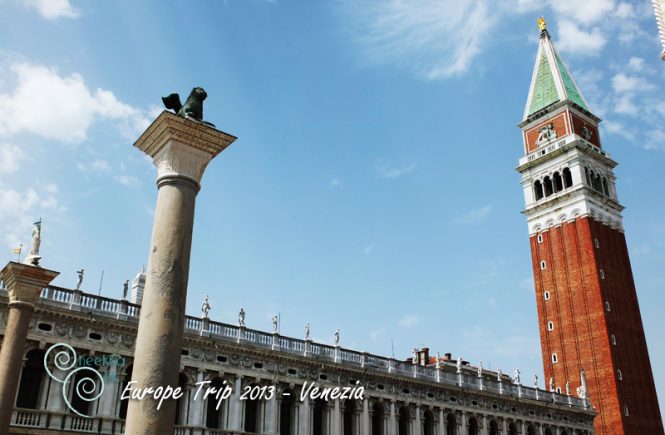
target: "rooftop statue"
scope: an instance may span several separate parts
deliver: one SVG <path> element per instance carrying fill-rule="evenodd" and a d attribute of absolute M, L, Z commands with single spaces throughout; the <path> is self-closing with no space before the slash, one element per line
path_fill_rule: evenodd
<path fill-rule="evenodd" d="M 174 110 L 178 116 L 195 120 L 209 125 L 214 127 L 214 125 L 203 120 L 203 102 L 207 97 L 206 91 L 200 87 L 193 88 L 184 105 L 182 104 L 178 93 L 173 93 L 166 97 L 163 97 L 162 100 L 166 108 Z"/>

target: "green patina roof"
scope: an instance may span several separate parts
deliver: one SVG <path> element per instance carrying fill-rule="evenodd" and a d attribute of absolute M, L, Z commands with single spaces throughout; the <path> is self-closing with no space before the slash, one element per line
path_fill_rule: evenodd
<path fill-rule="evenodd" d="M 536 74 L 531 85 L 531 99 L 527 104 L 528 109 L 526 115 L 528 117 L 554 103 L 567 99 L 578 105 L 584 109 L 590 111 L 586 103 L 570 74 L 567 68 L 554 48 L 549 37 L 549 34 L 545 34 L 541 39 L 540 57 L 535 64 Z M 564 95 L 560 95 L 557 89 L 557 82 L 562 90 Z"/>
<path fill-rule="evenodd" d="M 567 98 L 586 110 L 590 111 L 583 99 L 567 69 L 561 60 L 557 52 L 554 51 L 558 67 L 560 71 L 564 86 L 566 90 Z"/>
<path fill-rule="evenodd" d="M 551 68 L 545 50 L 543 50 L 538 65 L 538 70 L 535 78 L 534 87 L 529 108 L 528 115 L 530 115 L 546 107 L 555 102 L 559 101 L 559 97 L 556 88 Z"/>

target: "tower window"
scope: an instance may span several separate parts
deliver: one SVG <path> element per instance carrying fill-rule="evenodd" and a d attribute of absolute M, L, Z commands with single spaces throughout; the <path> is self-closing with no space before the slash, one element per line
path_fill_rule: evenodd
<path fill-rule="evenodd" d="M 600 269 L 599 274 L 601 279 L 605 279 L 605 274 L 603 269 Z"/>
<path fill-rule="evenodd" d="M 553 194 L 553 186 L 551 178 L 548 176 L 543 179 L 544 191 L 545 197 L 547 197 Z"/>
<path fill-rule="evenodd" d="M 554 192 L 559 192 L 563 190 L 563 181 L 561 176 L 559 172 L 555 172 L 553 175 L 553 188 Z"/>
<path fill-rule="evenodd" d="M 618 369 L 617 372 L 617 376 L 619 380 L 623 380 L 623 378 L 622 373 L 620 369 Z"/>
<path fill-rule="evenodd" d="M 611 341 L 612 345 L 616 346 L 616 338 L 614 334 L 612 334 L 611 337 Z"/>
<path fill-rule="evenodd" d="M 599 243 L 598 239 L 594 238 L 594 244 L 595 248 L 599 248 Z"/>
<path fill-rule="evenodd" d="M 627 405 L 624 405 L 624 414 L 625 416 L 629 416 L 629 413 Z"/>
<path fill-rule="evenodd" d="M 551 321 L 549 321 L 547 325 L 548 332 L 549 331 L 553 331 L 554 329 L 554 323 Z"/>
<path fill-rule="evenodd" d="M 607 300 L 605 303 L 606 312 L 607 310 L 608 312 L 611 311 L 610 303 Z"/>
<path fill-rule="evenodd" d="M 556 353 L 553 353 L 551 357 L 552 363 L 556 364 L 558 362 L 558 358 Z"/>
<path fill-rule="evenodd" d="M 556 390 L 557 394 L 562 394 L 562 391 L 560 387 L 556 387 Z"/>
<path fill-rule="evenodd" d="M 546 263 L 545 261 L 541 261 L 540 266 L 541 270 L 545 270 L 546 268 Z"/>
<path fill-rule="evenodd" d="M 544 294 L 544 299 L 546 300 L 550 300 L 551 296 L 550 292 L 549 291 L 545 291 Z"/>
<path fill-rule="evenodd" d="M 537 239 L 538 243 L 542 243 L 543 242 L 543 238 L 542 234 L 539 234 L 537 237 Z"/>
<path fill-rule="evenodd" d="M 564 187 L 567 188 L 571 187 L 573 183 L 572 176 L 571 172 L 569 168 L 564 168 L 563 171 L 563 175 Z"/>
<path fill-rule="evenodd" d="M 535 196 L 536 202 L 544 197 L 543 189 L 543 186 L 540 180 L 538 180 L 534 182 L 534 188 Z"/>

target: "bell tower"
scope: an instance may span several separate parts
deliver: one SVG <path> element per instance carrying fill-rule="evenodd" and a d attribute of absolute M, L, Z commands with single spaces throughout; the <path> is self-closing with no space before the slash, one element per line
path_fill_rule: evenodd
<path fill-rule="evenodd" d="M 596 434 L 663 434 L 663 428 L 622 222 L 622 206 L 618 201 L 613 170 L 617 164 L 602 147 L 598 126 L 600 119 L 593 114 L 566 66 L 553 45 L 544 20 L 540 18 L 540 40 L 523 120 L 519 125 L 523 132 L 524 154 L 517 169 L 521 176 L 532 256 L 545 382 L 556 390 L 586 396 L 598 413 L 595 423 Z M 583 369 L 586 374 L 587 392 L 581 385 L 580 374 Z"/>

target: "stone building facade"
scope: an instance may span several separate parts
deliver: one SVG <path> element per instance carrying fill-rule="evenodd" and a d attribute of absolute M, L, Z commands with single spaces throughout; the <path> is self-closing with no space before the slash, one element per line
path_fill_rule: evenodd
<path fill-rule="evenodd" d="M 592 434 L 595 413 L 585 399 L 569 394 L 559 394 L 523 385 L 511 377 L 454 361 L 449 358 L 431 358 L 424 349 L 413 359 L 402 361 L 315 342 L 213 321 L 205 317 L 187 316 L 185 328 L 185 343 L 182 350 L 180 384 L 185 394 L 178 400 L 175 435 L 232 434 L 329 435 L 499 435 L 559 435 Z M 52 286 L 44 289 L 31 324 L 11 430 L 12 434 L 87 433 L 122 434 L 128 401 L 120 399 L 131 374 L 135 338 L 141 306 L 125 300 L 111 299 L 74 290 Z M 94 378 L 100 397 L 92 402 L 81 401 L 71 388 L 82 376 L 73 373 L 71 384 L 65 387 L 48 374 L 43 366 L 47 351 L 47 367 L 54 377 L 63 380 L 68 374 L 54 365 L 54 344 L 68 344 L 76 352 L 76 368 L 92 365 L 104 381 Z M 313 383 L 320 387 L 363 387 L 363 399 L 301 399 L 302 388 Z M 229 385 L 234 391 L 216 410 L 217 399 L 211 395 L 205 401 L 196 393 L 200 385 L 221 387 Z M 6 291 L 0 289 L 0 333 L 4 334 L 7 309 Z M 259 393 L 273 387 L 275 394 L 238 400 L 244 388 Z"/>

